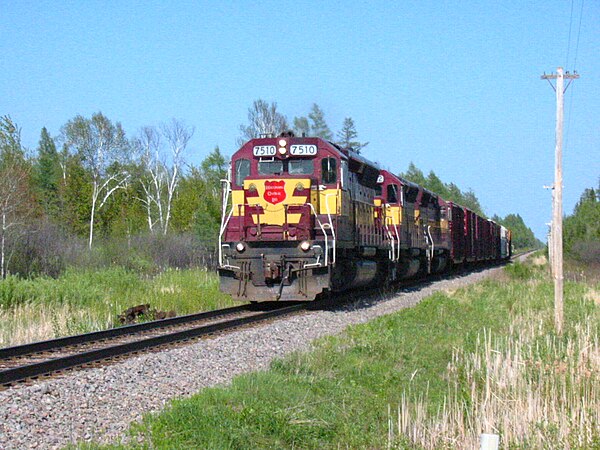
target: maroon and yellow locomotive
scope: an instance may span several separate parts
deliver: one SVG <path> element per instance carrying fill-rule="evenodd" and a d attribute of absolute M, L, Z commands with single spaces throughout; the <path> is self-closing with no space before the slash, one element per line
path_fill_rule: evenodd
<path fill-rule="evenodd" d="M 219 239 L 219 270 L 221 290 L 242 301 L 311 300 L 324 291 L 341 291 L 378 282 L 385 282 L 444 270 L 449 264 L 508 257 L 510 238 L 505 229 L 505 243 L 500 240 L 500 226 L 440 198 L 435 194 L 379 168 L 353 151 L 316 137 L 295 137 L 289 132 L 277 138 L 269 137 L 251 140 L 233 155 L 228 180 L 224 180 L 223 214 Z"/>

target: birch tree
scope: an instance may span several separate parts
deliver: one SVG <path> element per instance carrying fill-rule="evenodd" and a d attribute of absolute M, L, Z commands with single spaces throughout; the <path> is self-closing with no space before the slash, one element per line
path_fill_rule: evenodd
<path fill-rule="evenodd" d="M 130 177 L 121 167 L 126 155 L 128 145 L 123 128 L 119 122 L 114 124 L 100 112 L 92 115 L 90 120 L 79 115 L 67 123 L 61 130 L 62 137 L 69 151 L 78 154 L 91 177 L 92 189 L 89 225 L 89 233 L 88 248 L 92 247 L 94 235 L 94 222 L 96 214 L 116 190 L 122 188 Z"/>
<path fill-rule="evenodd" d="M 163 124 L 161 128 L 162 133 L 166 141 L 170 155 L 170 166 L 166 166 L 165 170 L 166 176 L 166 200 L 165 205 L 163 234 L 167 234 L 170 219 L 173 200 L 181 175 L 183 163 L 183 154 L 186 149 L 189 142 L 194 133 L 194 128 L 185 125 L 183 121 L 172 119 L 169 123 Z"/>
<path fill-rule="evenodd" d="M 240 128 L 242 135 L 237 141 L 240 146 L 250 139 L 257 138 L 262 134 L 270 134 L 275 136 L 288 129 L 288 125 L 286 117 L 277 111 L 277 104 L 274 102 L 269 105 L 266 101 L 260 99 L 253 102 L 253 104 L 248 110 L 248 125 L 241 125 Z"/>
<path fill-rule="evenodd" d="M 135 142 L 136 148 L 139 154 L 140 158 L 142 172 L 140 182 L 143 193 L 143 197 L 139 198 L 145 209 L 149 231 L 153 233 L 157 227 L 162 231 L 164 227 L 163 200 L 166 175 L 165 165 L 161 160 L 160 152 L 161 148 L 161 137 L 159 132 L 155 127 L 149 126 L 141 128 Z"/>

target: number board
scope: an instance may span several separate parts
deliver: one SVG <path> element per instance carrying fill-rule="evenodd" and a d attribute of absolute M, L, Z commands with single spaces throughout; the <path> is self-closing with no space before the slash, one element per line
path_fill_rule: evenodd
<path fill-rule="evenodd" d="M 291 155 L 298 156 L 312 156 L 317 154 L 317 146 L 315 145 L 291 145 L 290 152 Z"/>
<path fill-rule="evenodd" d="M 262 146 L 254 146 L 253 149 L 253 155 L 256 156 L 274 156 L 276 153 L 276 147 L 273 145 L 264 145 Z"/>

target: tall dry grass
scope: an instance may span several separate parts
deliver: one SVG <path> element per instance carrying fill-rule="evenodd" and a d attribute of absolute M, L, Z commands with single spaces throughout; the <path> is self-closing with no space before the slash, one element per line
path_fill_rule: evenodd
<path fill-rule="evenodd" d="M 427 449 L 440 448 L 478 448 L 480 434 L 485 433 L 500 434 L 501 448 L 588 448 L 600 445 L 600 347 L 595 318 L 588 317 L 574 326 L 569 336 L 561 337 L 547 332 L 542 319 L 532 311 L 524 316 L 518 317 L 512 322 L 508 336 L 494 336 L 486 330 L 478 335 L 474 352 L 455 349 L 448 367 L 448 394 L 441 408 L 436 412 L 428 411 L 428 393 L 415 396 L 406 391 L 394 417 L 390 415 L 388 442 L 391 448 L 400 439 Z"/>

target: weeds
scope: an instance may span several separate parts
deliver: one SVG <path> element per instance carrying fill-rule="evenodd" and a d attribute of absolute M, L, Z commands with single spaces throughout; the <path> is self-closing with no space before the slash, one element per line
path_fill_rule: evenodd
<path fill-rule="evenodd" d="M 219 292 L 217 275 L 205 270 L 169 270 L 154 277 L 142 277 L 120 267 L 95 271 L 83 271 L 69 270 L 60 278 L 39 277 L 31 280 L 10 277 L 0 282 L 0 347 L 103 329 L 119 325 L 118 316 L 129 307 L 147 302 L 157 310 L 174 311 L 179 315 L 233 305 L 232 300 Z"/>
<path fill-rule="evenodd" d="M 455 348 L 446 371 L 448 382 L 447 394 L 434 412 L 430 412 L 432 402 L 427 393 L 404 391 L 395 419 L 390 415 L 388 447 L 402 446 L 407 443 L 427 449 L 442 448 L 477 448 L 479 437 L 482 433 L 500 434 L 502 448 L 587 448 L 600 444 L 600 345 L 598 325 L 598 309 L 590 301 L 597 291 L 581 286 L 572 286 L 579 296 L 570 298 L 573 321 L 564 336 L 557 336 L 553 331 L 550 319 L 552 297 L 539 288 L 518 301 L 519 306 L 506 333 L 497 333 L 485 328 L 477 334 L 473 351 L 463 347 Z M 524 280 L 530 287 L 543 280 L 534 277 L 536 269 L 523 264 L 516 264 L 505 269 L 512 278 Z"/>

